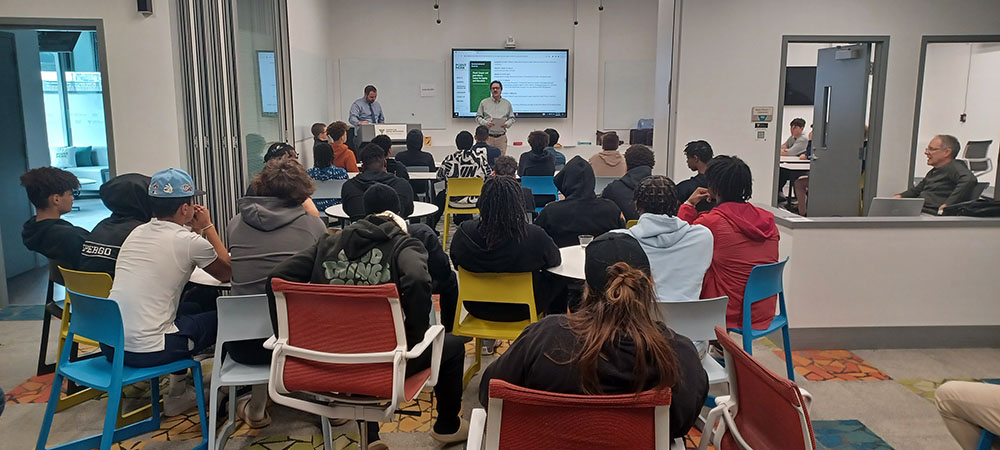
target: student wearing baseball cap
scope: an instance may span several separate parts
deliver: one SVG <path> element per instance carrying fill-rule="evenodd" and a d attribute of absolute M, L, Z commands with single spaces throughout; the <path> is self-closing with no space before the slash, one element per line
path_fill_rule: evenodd
<path fill-rule="evenodd" d="M 181 302 L 181 294 L 196 265 L 223 283 L 229 281 L 231 276 L 230 257 L 213 224 L 208 209 L 194 202 L 194 197 L 205 194 L 195 188 L 192 178 L 183 170 L 172 168 L 157 173 L 151 178 L 148 191 L 153 219 L 135 228 L 122 243 L 115 267 L 115 277 L 109 297 L 120 305 L 124 327 L 124 364 L 135 367 L 150 367 L 188 358 L 213 344 L 216 338 L 217 318 L 215 311 L 205 311 L 195 302 Z M 186 385 L 184 374 L 173 374 L 170 378 L 170 389 L 164 401 L 164 413 L 168 416 L 179 414 L 196 405 L 194 389 Z M 102 345 L 105 357 L 111 359 L 114 352 Z"/>

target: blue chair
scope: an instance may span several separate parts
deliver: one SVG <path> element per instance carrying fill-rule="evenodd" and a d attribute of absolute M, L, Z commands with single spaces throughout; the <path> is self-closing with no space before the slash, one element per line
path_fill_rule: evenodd
<path fill-rule="evenodd" d="M 533 195 L 553 195 L 558 199 L 559 192 L 553 181 L 555 177 L 551 176 L 524 176 L 520 178 L 522 187 L 530 189 Z M 536 207 L 535 210 L 536 213 L 541 211 L 544 207 Z"/>
<path fill-rule="evenodd" d="M 782 282 L 783 269 L 788 258 L 784 260 L 770 264 L 758 265 L 753 268 L 748 278 L 743 301 L 742 328 L 730 328 L 729 331 L 741 334 L 743 338 L 743 348 L 747 353 L 752 355 L 752 340 L 768 335 L 780 329 L 783 337 L 783 344 L 787 373 L 789 380 L 794 381 L 794 370 L 792 361 L 788 322 Z M 753 303 L 765 300 L 776 295 L 778 296 L 780 311 L 772 320 L 769 326 L 763 330 L 753 329 L 751 325 L 752 321 L 751 308 Z"/>
<path fill-rule="evenodd" d="M 159 376 L 192 368 L 195 384 L 203 440 L 194 449 L 206 449 L 208 441 L 207 419 L 203 393 L 201 367 L 199 363 L 190 359 L 147 368 L 134 368 L 123 365 L 124 351 L 124 331 L 119 305 L 112 300 L 89 296 L 69 291 L 74 315 L 54 377 L 53 386 L 61 386 L 64 378 L 87 387 L 107 392 L 109 396 L 102 434 L 92 436 L 56 446 L 50 448 L 80 450 L 99 448 L 103 450 L 110 450 L 113 443 L 159 429 L 160 425 Z M 150 418 L 121 428 L 115 429 L 123 386 L 150 379 L 152 409 Z M 108 362 L 106 358 L 100 357 L 70 362 L 70 347 L 76 335 L 84 336 L 114 348 L 114 363 Z M 45 449 L 61 390 L 53 387 L 45 413 L 35 450 Z"/>
<path fill-rule="evenodd" d="M 989 431 L 985 429 L 981 433 L 979 441 L 977 446 L 977 450 L 990 450 L 993 442 L 997 439 L 997 435 L 995 435 Z"/>

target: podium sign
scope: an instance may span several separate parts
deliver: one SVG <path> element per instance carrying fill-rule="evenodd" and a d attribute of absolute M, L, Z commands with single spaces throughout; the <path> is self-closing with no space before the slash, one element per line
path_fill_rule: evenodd
<path fill-rule="evenodd" d="M 407 124 L 374 124 L 375 134 L 376 136 L 385 134 L 394 141 L 401 140 L 405 141 L 408 130 Z"/>

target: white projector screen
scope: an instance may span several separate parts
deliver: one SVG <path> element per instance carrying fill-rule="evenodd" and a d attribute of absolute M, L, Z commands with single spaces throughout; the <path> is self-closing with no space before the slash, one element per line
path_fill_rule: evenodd
<path fill-rule="evenodd" d="M 452 49 L 452 83 L 453 117 L 475 117 L 480 101 L 490 96 L 490 85 L 493 80 L 500 81 L 503 86 L 502 96 L 511 102 L 516 117 L 567 118 L 568 76 L 568 50 L 499 50 L 477 49 Z"/>

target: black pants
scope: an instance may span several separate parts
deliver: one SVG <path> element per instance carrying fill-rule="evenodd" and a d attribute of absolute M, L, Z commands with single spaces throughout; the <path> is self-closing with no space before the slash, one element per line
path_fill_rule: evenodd
<path fill-rule="evenodd" d="M 457 277 L 452 273 L 448 280 L 440 283 L 436 282 L 433 283 L 433 293 L 440 295 L 439 304 L 441 308 L 441 323 L 447 332 L 451 332 L 454 324 L 458 295 L 458 286 Z"/>
<path fill-rule="evenodd" d="M 453 432 L 460 424 L 459 414 L 461 410 L 462 399 L 465 352 L 464 341 L 460 338 L 446 333 L 444 342 L 438 380 L 434 390 L 436 397 L 437 421 L 435 425 L 440 424 L 445 428 L 441 431 Z M 420 357 L 407 361 L 406 376 L 410 376 L 430 367 L 432 351 L 428 349 Z M 368 422 L 368 435 L 369 443 L 379 439 L 378 430 L 380 425 L 375 422 Z"/>

